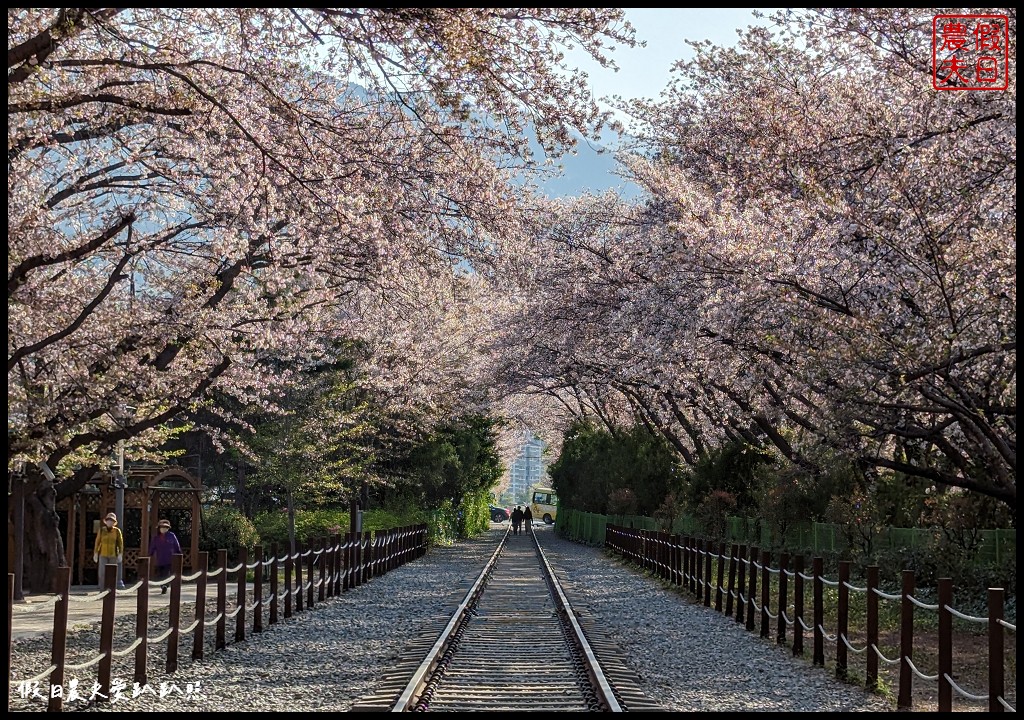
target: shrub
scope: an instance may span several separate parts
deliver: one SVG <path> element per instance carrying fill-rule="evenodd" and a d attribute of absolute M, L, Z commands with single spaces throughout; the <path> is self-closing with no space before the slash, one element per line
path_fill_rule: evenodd
<path fill-rule="evenodd" d="M 215 556 L 219 549 L 227 550 L 229 561 L 234 561 L 242 547 L 251 552 L 259 542 L 260 537 L 253 523 L 237 508 L 227 505 L 213 505 L 203 507 L 201 518 L 200 550 L 209 552 Z"/>

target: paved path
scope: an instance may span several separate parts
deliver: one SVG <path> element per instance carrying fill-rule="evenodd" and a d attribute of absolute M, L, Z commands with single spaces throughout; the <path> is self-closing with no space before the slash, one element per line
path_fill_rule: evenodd
<path fill-rule="evenodd" d="M 48 636 L 52 633 L 56 594 L 27 594 L 24 602 L 16 602 L 13 609 L 12 638 L 17 639 L 41 635 Z M 68 615 L 68 629 L 72 629 L 77 625 L 89 624 L 100 621 L 102 609 L 102 601 L 95 586 L 72 586 Z M 115 603 L 115 614 L 120 616 L 137 614 L 137 591 L 128 592 L 118 591 Z M 172 593 L 162 594 L 158 588 L 151 588 L 149 592 L 149 611 L 167 608 Z M 181 588 L 181 603 L 194 603 L 196 586 L 186 582 Z M 235 594 L 235 588 L 228 587 L 228 606 L 231 607 Z M 215 597 L 216 587 L 207 587 L 207 599 Z M 191 617 L 184 624 L 191 622 Z"/>

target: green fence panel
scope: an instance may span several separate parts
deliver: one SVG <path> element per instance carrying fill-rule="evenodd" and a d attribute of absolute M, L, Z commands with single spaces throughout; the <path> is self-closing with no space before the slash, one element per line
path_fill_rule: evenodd
<path fill-rule="evenodd" d="M 612 515 L 608 516 L 560 508 L 555 528 L 568 535 L 571 539 L 593 545 L 603 545 L 606 528 L 609 523 L 623 527 L 648 530 L 659 530 L 658 523 L 654 518 L 643 516 Z M 786 544 L 790 549 L 805 552 L 836 554 L 850 551 L 849 543 L 839 524 L 811 522 L 791 529 L 786 533 Z M 934 546 L 938 531 L 927 528 L 906 528 L 888 527 L 881 530 L 873 542 L 875 549 L 887 549 L 898 552 L 903 550 L 926 549 Z M 978 564 L 1005 563 L 1016 558 L 1016 529 L 995 529 L 981 531 L 981 541 L 976 558 Z M 731 516 L 726 518 L 726 541 L 751 545 L 759 539 L 761 547 L 774 547 L 772 533 L 755 519 Z M 682 514 L 672 522 L 671 532 L 685 535 L 697 535 L 699 525 L 695 517 Z"/>

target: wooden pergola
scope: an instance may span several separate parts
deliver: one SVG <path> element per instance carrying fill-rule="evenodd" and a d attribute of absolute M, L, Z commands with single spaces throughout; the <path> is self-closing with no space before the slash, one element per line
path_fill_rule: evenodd
<path fill-rule="evenodd" d="M 148 544 L 160 518 L 169 520 L 183 547 L 183 572 L 191 572 L 196 566 L 199 553 L 201 482 L 184 468 L 173 466 L 133 466 L 128 469 L 128 486 L 124 491 L 123 520 L 119 525 L 124 536 L 125 544 L 123 572 L 125 580 L 137 577 L 136 569 L 137 559 L 148 555 Z M 74 496 L 62 500 L 57 506 L 68 564 L 72 569 L 73 582 L 79 585 L 96 583 L 97 566 L 93 559 L 93 545 L 103 516 L 115 510 L 115 492 L 110 475 L 104 473 L 96 476 Z"/>

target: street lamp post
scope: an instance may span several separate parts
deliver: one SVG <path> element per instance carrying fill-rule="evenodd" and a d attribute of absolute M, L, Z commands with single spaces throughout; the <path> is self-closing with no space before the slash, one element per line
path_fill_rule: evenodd
<path fill-rule="evenodd" d="M 115 513 L 119 527 L 124 528 L 124 491 L 127 486 L 127 480 L 124 471 L 124 440 L 119 440 L 117 447 L 117 471 L 112 480 L 112 485 L 115 491 Z"/>

